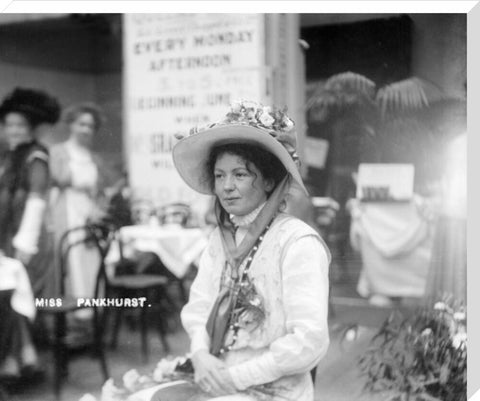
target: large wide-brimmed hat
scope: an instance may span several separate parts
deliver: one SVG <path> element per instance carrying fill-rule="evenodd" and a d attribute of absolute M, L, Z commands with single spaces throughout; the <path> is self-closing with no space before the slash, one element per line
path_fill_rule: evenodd
<path fill-rule="evenodd" d="M 286 114 L 286 110 L 273 109 L 251 101 L 240 101 L 232 104 L 231 109 L 224 120 L 201 128 L 195 128 L 191 130 L 189 135 L 184 137 L 177 135 L 180 140 L 173 148 L 173 160 L 176 168 L 183 180 L 192 188 L 198 192 L 205 194 L 213 194 L 209 182 L 208 159 L 214 147 L 227 144 L 249 144 L 258 146 L 276 156 L 291 176 L 307 194 L 299 170 L 299 161 L 296 152 L 296 135 L 293 121 Z"/>
<path fill-rule="evenodd" d="M 16 88 L 5 97 L 0 105 L 0 120 L 4 120 L 5 116 L 10 113 L 15 112 L 23 114 L 33 127 L 43 123 L 55 124 L 58 120 L 60 115 L 60 106 L 57 100 L 45 92 L 40 90 L 27 88 Z"/>

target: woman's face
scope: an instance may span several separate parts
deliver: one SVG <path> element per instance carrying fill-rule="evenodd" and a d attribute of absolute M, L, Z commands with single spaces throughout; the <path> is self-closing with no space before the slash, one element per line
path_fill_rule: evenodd
<path fill-rule="evenodd" d="M 89 113 L 83 113 L 78 116 L 70 125 L 70 131 L 71 137 L 73 137 L 79 145 L 90 148 L 92 146 L 93 138 L 96 128 L 95 120 L 93 116 Z"/>
<path fill-rule="evenodd" d="M 228 153 L 223 153 L 218 156 L 214 167 L 214 191 L 224 209 L 229 213 L 238 216 L 243 216 L 251 212 L 267 200 L 267 195 L 273 188 L 274 184 L 272 180 L 265 180 L 260 171 L 251 162 L 248 170 L 244 159 L 236 155 Z"/>
<path fill-rule="evenodd" d="M 28 142 L 32 139 L 32 128 L 24 115 L 16 112 L 11 112 L 6 115 L 4 121 L 4 132 L 6 141 L 10 149 L 15 149 L 19 145 L 23 143 Z"/>

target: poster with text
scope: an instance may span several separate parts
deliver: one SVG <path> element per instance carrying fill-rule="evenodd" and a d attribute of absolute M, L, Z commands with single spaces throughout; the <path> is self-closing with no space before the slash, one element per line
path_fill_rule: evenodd
<path fill-rule="evenodd" d="M 124 18 L 124 105 L 125 125 L 124 140 L 127 157 L 130 183 L 133 189 L 135 199 L 148 201 L 155 207 L 174 202 L 196 203 L 203 198 L 184 184 L 174 168 L 171 151 L 177 139 L 173 136 L 177 133 L 188 133 L 193 126 L 207 124 L 222 119 L 228 110 L 231 102 L 239 99 L 266 100 L 266 88 L 264 18 L 263 14 L 126 14 Z"/>

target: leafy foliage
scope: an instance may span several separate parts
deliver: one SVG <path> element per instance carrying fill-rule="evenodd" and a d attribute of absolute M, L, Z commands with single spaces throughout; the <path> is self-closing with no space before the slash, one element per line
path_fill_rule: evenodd
<path fill-rule="evenodd" d="M 428 192 L 428 185 L 442 176 L 442 153 L 448 140 L 466 130 L 466 104 L 464 99 L 449 98 L 433 83 L 417 77 L 412 77 L 378 88 L 374 82 L 363 75 L 352 72 L 343 72 L 329 77 L 326 81 L 319 84 L 307 103 L 309 118 L 323 130 L 322 134 L 335 143 L 343 152 L 345 148 L 351 149 L 349 159 L 359 162 L 382 163 L 412 163 L 415 167 L 417 193 Z M 344 147 L 347 142 L 352 147 Z"/>
<path fill-rule="evenodd" d="M 454 307 L 451 302 L 437 302 L 433 308 L 420 310 L 406 319 L 397 310 L 387 319 L 372 340 L 371 346 L 359 360 L 359 367 L 362 375 L 366 380 L 364 390 L 385 393 L 385 400 L 396 401 L 466 401 L 466 370 L 467 364 L 466 317 L 463 306 Z"/>

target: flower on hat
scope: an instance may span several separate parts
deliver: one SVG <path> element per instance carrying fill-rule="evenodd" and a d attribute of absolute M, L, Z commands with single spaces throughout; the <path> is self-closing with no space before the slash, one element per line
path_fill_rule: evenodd
<path fill-rule="evenodd" d="M 231 103 L 230 110 L 223 120 L 205 125 L 192 128 L 188 134 L 178 133 L 174 135 L 176 139 L 181 140 L 188 136 L 192 136 L 215 127 L 233 125 L 243 125 L 253 127 L 263 131 L 267 133 L 278 141 L 287 151 L 298 168 L 300 165 L 300 161 L 296 151 L 296 137 L 294 129 L 295 124 L 288 116 L 286 107 L 282 109 L 266 106 L 260 103 L 248 100 L 237 100 Z"/>
<path fill-rule="evenodd" d="M 242 104 L 240 101 L 234 101 L 231 105 L 231 111 L 234 113 L 239 113 L 241 112 Z"/>
<path fill-rule="evenodd" d="M 284 130 L 288 132 L 289 131 L 293 129 L 294 125 L 293 121 L 288 118 L 289 117 L 284 117 L 283 122 L 284 126 Z"/>
<path fill-rule="evenodd" d="M 237 100 L 232 103 L 230 111 L 225 118 L 220 124 L 236 123 L 247 124 L 262 129 L 272 129 L 276 131 L 287 132 L 292 130 L 294 126 L 293 122 L 286 114 L 286 108 L 283 110 L 277 109 L 273 109 L 269 106 L 265 106 L 260 103 L 248 100 Z"/>
<path fill-rule="evenodd" d="M 246 110 L 246 118 L 251 122 L 256 122 L 257 120 L 257 114 L 255 109 L 251 108 L 250 108 Z"/>
<path fill-rule="evenodd" d="M 246 109 L 253 109 L 255 110 L 261 105 L 253 101 L 243 100 L 245 101 L 240 101 L 241 106 Z"/>
<path fill-rule="evenodd" d="M 295 124 L 286 114 L 287 108 L 281 110 L 277 108 L 273 109 L 269 106 L 265 106 L 260 103 L 244 100 L 239 100 L 232 102 L 230 110 L 224 119 L 218 122 L 209 124 L 205 126 L 196 126 L 190 129 L 188 136 L 194 135 L 208 129 L 219 125 L 234 124 L 243 124 L 269 131 L 271 135 L 278 139 L 283 134 L 289 134 L 293 129 Z M 181 133 L 176 133 L 175 136 L 178 139 L 182 139 L 186 136 Z"/>
<path fill-rule="evenodd" d="M 271 127 L 275 120 L 274 119 L 269 113 L 262 112 L 260 115 L 259 120 L 265 127 Z"/>

